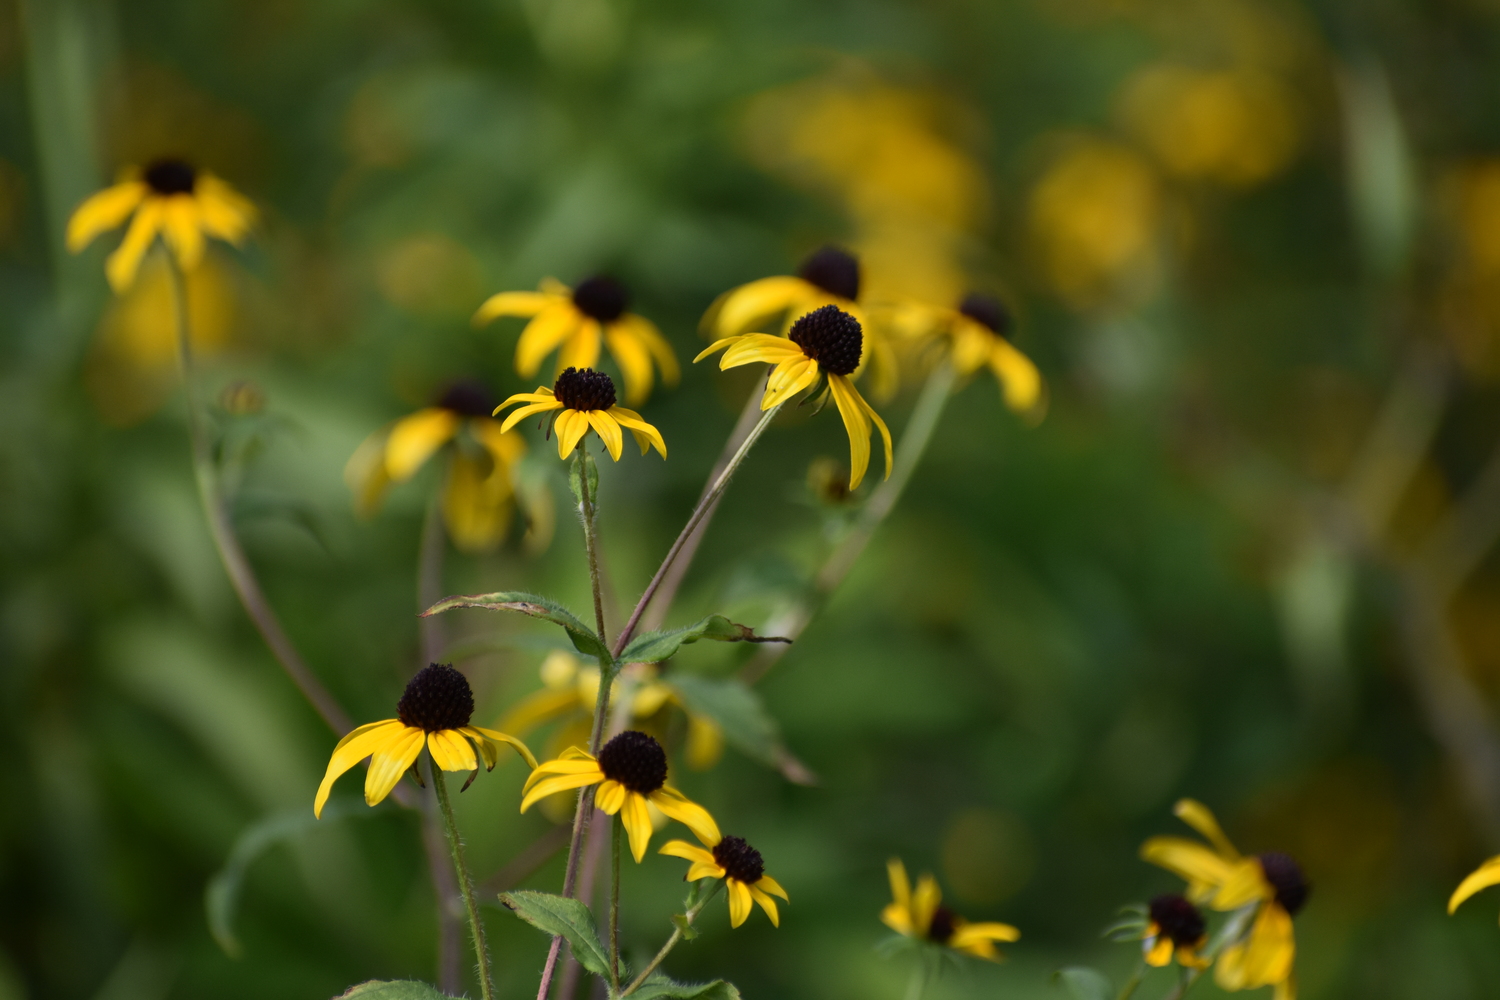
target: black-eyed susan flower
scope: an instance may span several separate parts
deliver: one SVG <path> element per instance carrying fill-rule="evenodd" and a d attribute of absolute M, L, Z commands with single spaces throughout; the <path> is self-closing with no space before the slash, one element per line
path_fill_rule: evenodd
<path fill-rule="evenodd" d="M 872 393 L 879 401 L 890 398 L 900 383 L 896 357 L 885 339 L 871 323 L 858 301 L 861 287 L 861 270 L 858 258 L 839 248 L 826 245 L 805 258 L 795 275 L 773 276 L 749 282 L 721 295 L 704 315 L 701 327 L 717 340 L 763 329 L 782 316 L 785 331 L 801 317 L 824 306 L 833 305 L 855 317 L 865 330 L 868 343 L 867 360 Z"/>
<path fill-rule="evenodd" d="M 972 292 L 955 308 L 908 301 L 891 309 L 890 325 L 911 340 L 939 339 L 946 348 L 949 358 L 959 376 L 967 376 L 987 366 L 998 381 L 1008 406 L 1018 413 L 1029 413 L 1036 409 L 1042 398 L 1042 381 L 1039 371 L 1030 359 L 1011 344 L 1009 338 L 1012 322 L 1009 311 L 997 297 Z"/>
<path fill-rule="evenodd" d="M 491 415 L 495 400 L 483 384 L 467 380 L 451 383 L 433 405 L 411 414 L 368 436 L 345 465 L 344 477 L 355 498 L 356 511 L 365 517 L 375 513 L 390 485 L 407 481 L 441 448 L 453 444 L 441 500 L 445 525 L 456 546 L 467 551 L 483 551 L 495 547 L 507 534 L 517 496 L 517 467 L 527 448 L 520 434 L 506 431 Z"/>
<path fill-rule="evenodd" d="M 627 402 L 636 407 L 649 397 L 657 368 L 665 385 L 675 385 L 681 373 L 674 352 L 657 327 L 642 316 L 629 312 L 629 292 L 619 281 L 597 274 L 571 289 L 553 279 L 544 279 L 537 292 L 500 292 L 484 302 L 473 317 L 476 327 L 503 316 L 531 317 L 518 340 L 515 361 L 516 372 L 528 378 L 536 374 L 546 356 L 558 350 L 557 373 L 571 367 L 588 370 L 596 364 L 602 343 L 623 372 Z"/>
<path fill-rule="evenodd" d="M 716 341 L 697 356 L 695 362 L 719 350 L 726 351 L 720 361 L 721 370 L 759 361 L 774 365 L 760 407 L 765 411 L 810 388 L 819 397 L 830 392 L 847 429 L 851 448 L 850 490 L 858 487 L 869 465 L 871 420 L 884 440 L 886 478 L 891 474 L 892 442 L 887 425 L 856 389 L 848 377 L 859 364 L 865 341 L 863 328 L 858 318 L 834 305 L 825 305 L 796 319 L 786 338 L 758 333 L 732 336 Z"/>
<path fill-rule="evenodd" d="M 1295 1000 L 1294 958 L 1295 948 L 1292 919 L 1305 903 L 1310 888 L 1297 861 L 1278 851 L 1243 857 L 1230 842 L 1208 807 L 1188 798 L 1177 802 L 1174 813 L 1208 840 L 1209 845 L 1179 837 L 1153 837 L 1141 847 L 1141 857 L 1182 877 L 1188 884 L 1187 897 L 1223 912 L 1254 908 L 1255 918 L 1247 933 L 1227 945 L 1220 953 L 1215 967 L 1215 981 L 1221 988 L 1232 991 L 1274 986 L 1276 1000 Z"/>
<path fill-rule="evenodd" d="M 733 835 L 707 839 L 702 838 L 702 847 L 680 840 L 672 840 L 663 845 L 658 853 L 684 859 L 692 863 L 685 877 L 686 882 L 707 878 L 719 878 L 725 881 L 732 927 L 739 927 L 746 921 L 752 909 L 752 903 L 758 903 L 775 926 L 779 926 L 779 912 L 773 895 L 789 902 L 787 894 L 778 882 L 766 873 L 762 855 L 742 838 Z"/>
<path fill-rule="evenodd" d="M 997 922 L 970 922 L 941 904 L 941 890 L 932 874 L 924 874 L 913 891 L 903 862 L 893 857 L 888 863 L 888 873 L 893 900 L 882 910 L 881 919 L 891 929 L 910 939 L 927 942 L 991 961 L 999 961 L 1001 957 L 994 942 L 1014 942 L 1020 938 L 1020 930 L 1010 925 Z"/>
<path fill-rule="evenodd" d="M 506 733 L 469 725 L 474 708 L 473 694 L 465 676 L 450 665 L 430 664 L 411 679 L 397 705 L 397 717 L 359 726 L 338 742 L 315 798 L 314 813 L 319 817 L 336 780 L 366 757 L 372 758 L 365 782 L 365 800 L 371 807 L 384 800 L 407 770 L 413 767 L 425 745 L 435 766 L 447 771 L 470 771 L 477 775 L 476 747 L 488 771 L 498 763 L 499 743 L 509 744 L 534 768 L 537 761 L 523 742 Z"/>
<path fill-rule="evenodd" d="M 514 394 L 493 410 L 495 414 L 513 405 L 526 403 L 505 418 L 501 430 L 508 431 L 522 420 L 534 414 L 559 411 L 553 428 L 557 433 L 560 458 L 567 459 L 591 428 L 599 435 L 613 459 L 619 461 L 623 443 L 622 428 L 630 430 L 644 456 L 653 445 L 664 459 L 667 453 L 663 438 L 655 427 L 645 422 L 636 411 L 616 405 L 615 384 L 606 373 L 591 369 L 569 367 L 558 376 L 553 388 L 540 387 L 533 393 Z"/>
<path fill-rule="evenodd" d="M 1201 912 L 1190 900 L 1180 894 L 1161 894 L 1151 900 L 1142 945 L 1145 962 L 1158 968 L 1168 965 L 1175 957 L 1180 965 L 1190 968 L 1205 968 L 1212 962 L 1199 954 L 1206 940 L 1206 922 Z"/>
<path fill-rule="evenodd" d="M 1462 903 L 1483 889 L 1500 884 L 1500 855 L 1487 860 L 1465 878 L 1456 889 L 1450 898 L 1447 912 L 1452 915 Z"/>
<path fill-rule="evenodd" d="M 159 233 L 183 270 L 192 270 L 202 258 L 207 237 L 215 237 L 239 246 L 255 218 L 254 206 L 225 182 L 178 159 L 160 159 L 142 169 L 128 169 L 120 183 L 90 196 L 72 213 L 65 238 L 70 251 L 79 252 L 101 234 L 132 219 L 124 239 L 106 262 L 106 276 L 117 293 L 131 287 L 143 257 Z"/>
<path fill-rule="evenodd" d="M 654 828 L 647 803 L 655 805 L 663 814 L 688 826 L 702 842 L 717 842 L 721 835 L 709 812 L 666 784 L 669 764 L 665 751 L 653 737 L 638 731 L 626 730 L 602 745 L 597 757 L 571 746 L 561 757 L 537 766 L 523 788 L 522 813 L 540 799 L 562 792 L 598 784 L 594 804 L 608 815 L 620 814 L 636 862 L 642 861 Z"/>

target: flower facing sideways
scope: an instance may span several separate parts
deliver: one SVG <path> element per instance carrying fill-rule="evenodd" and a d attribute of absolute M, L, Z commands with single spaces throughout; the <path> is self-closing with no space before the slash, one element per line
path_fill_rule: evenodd
<path fill-rule="evenodd" d="M 1198 955 L 1206 940 L 1206 923 L 1202 914 L 1192 902 L 1179 894 L 1161 894 L 1151 900 L 1148 911 L 1148 921 L 1142 942 L 1145 961 L 1156 968 L 1169 965 L 1175 956 L 1180 965 L 1191 968 L 1205 968 L 1212 962 Z"/>
<path fill-rule="evenodd" d="M 132 219 L 123 241 L 106 261 L 106 276 L 116 293 L 125 292 L 133 284 L 141 261 L 159 232 L 184 272 L 194 269 L 203 256 L 207 235 L 239 246 L 255 218 L 255 207 L 229 185 L 207 171 L 200 171 L 179 159 L 156 160 L 143 170 L 129 169 L 121 182 L 89 197 L 72 213 L 65 238 L 69 249 L 76 254 L 103 233 Z"/>
<path fill-rule="evenodd" d="M 947 349 L 950 360 L 959 376 L 967 376 L 987 366 L 1000 385 L 1008 407 L 1018 413 L 1034 414 L 1043 403 L 1041 376 L 1033 362 L 1008 341 L 1012 319 L 1004 304 L 992 296 L 972 292 L 955 308 L 910 302 L 894 307 L 890 319 L 891 326 L 912 340 L 939 339 Z"/>
<path fill-rule="evenodd" d="M 472 691 L 465 676 L 450 665 L 431 664 L 413 676 L 397 705 L 397 717 L 359 726 L 338 742 L 315 798 L 314 813 L 319 817 L 336 780 L 366 757 L 372 758 L 365 782 L 365 800 L 372 807 L 386 798 L 406 771 L 414 766 L 425 745 L 434 765 L 446 771 L 472 771 L 470 782 L 477 773 L 476 746 L 488 770 L 492 770 L 498 761 L 499 743 L 509 744 L 534 768 L 537 762 L 523 742 L 504 733 L 468 724 L 474 708 Z"/>
<path fill-rule="evenodd" d="M 710 839 L 700 836 L 703 846 L 694 845 L 682 840 L 671 840 L 663 846 L 658 852 L 693 862 L 685 877 L 686 882 L 707 878 L 719 878 L 725 881 L 732 927 L 738 928 L 746 921 L 752 909 L 752 903 L 758 903 L 774 925 L 779 927 L 779 912 L 773 896 L 789 901 L 785 891 L 776 880 L 766 874 L 762 855 L 742 838 L 733 835 Z"/>
<path fill-rule="evenodd" d="M 616 391 L 612 380 L 606 373 L 587 368 L 581 369 L 569 367 L 559 375 L 553 388 L 540 387 L 533 393 L 514 394 L 494 410 L 495 414 L 513 405 L 525 403 L 505 418 L 501 431 L 508 431 L 522 420 L 534 414 L 559 411 L 553 428 L 557 433 L 560 458 L 567 459 L 591 428 L 599 435 L 613 459 L 619 461 L 623 444 L 622 428 L 630 430 L 644 456 L 653 445 L 665 460 L 667 452 L 664 441 L 658 430 L 633 410 L 616 405 Z"/>
<path fill-rule="evenodd" d="M 882 910 L 881 919 L 891 929 L 910 939 L 924 941 L 990 961 L 999 961 L 1001 957 L 994 942 L 1015 942 L 1020 936 L 1019 930 L 1011 925 L 997 922 L 970 922 L 941 904 L 941 892 L 932 874 L 924 874 L 913 891 L 903 862 L 893 857 L 888 863 L 888 873 L 893 901 Z"/>

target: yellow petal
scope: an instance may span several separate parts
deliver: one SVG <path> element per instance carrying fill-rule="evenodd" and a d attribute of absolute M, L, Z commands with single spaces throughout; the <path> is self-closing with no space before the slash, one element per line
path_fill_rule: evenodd
<path fill-rule="evenodd" d="M 506 744 L 516 751 L 529 766 L 534 769 L 538 766 L 536 759 L 525 743 L 516 737 L 505 732 L 478 726 L 468 726 L 462 731 L 471 736 L 476 735 L 495 744 Z"/>
<path fill-rule="evenodd" d="M 988 939 L 961 940 L 956 933 L 948 943 L 948 947 L 978 958 L 994 962 L 999 962 L 1001 957 L 998 951 Z"/>
<path fill-rule="evenodd" d="M 547 306 L 534 317 L 523 330 L 517 344 L 515 360 L 516 371 L 525 378 L 534 375 L 539 368 L 543 359 L 575 332 L 583 318 L 569 300 L 557 300 Z"/>
<path fill-rule="evenodd" d="M 602 340 L 602 329 L 598 321 L 590 317 L 585 317 L 578 325 L 572 334 L 563 342 L 556 366 L 558 376 L 568 367 L 587 369 L 596 367 Z"/>
<path fill-rule="evenodd" d="M 777 905 L 773 899 L 758 887 L 758 883 L 747 886 L 748 890 L 754 901 L 760 905 L 774 926 L 779 927 L 779 914 Z"/>
<path fill-rule="evenodd" d="M 1019 930 L 1014 926 L 999 922 L 965 922 L 955 930 L 954 940 L 986 940 L 1012 942 L 1019 940 L 1021 935 Z"/>
<path fill-rule="evenodd" d="M 768 893 L 789 901 L 789 897 L 783 887 L 773 878 L 768 875 L 763 875 L 755 884 L 758 888 Z"/>
<path fill-rule="evenodd" d="M 861 366 L 863 370 L 860 374 L 865 378 L 872 398 L 886 403 L 898 392 L 900 381 L 900 369 L 894 350 L 884 336 L 866 321 L 862 320 L 861 324 L 865 333 L 865 357 Z"/>
<path fill-rule="evenodd" d="M 76 208 L 67 225 L 66 243 L 72 253 L 78 253 L 100 234 L 120 226 L 141 203 L 147 192 L 147 184 L 138 180 L 131 180 L 99 191 L 87 198 Z"/>
<path fill-rule="evenodd" d="M 106 275 L 112 288 L 119 294 L 132 286 L 142 258 L 151 245 L 160 227 L 164 208 L 162 198 L 148 197 L 142 201 L 120 245 L 106 260 Z"/>
<path fill-rule="evenodd" d="M 695 881 L 705 878 L 723 878 L 727 872 L 714 861 L 704 862 L 699 861 L 692 864 L 684 877 L 684 881 Z"/>
<path fill-rule="evenodd" d="M 564 409 L 558 417 L 554 428 L 559 444 L 559 457 L 565 460 L 569 457 L 589 430 L 589 422 L 585 413 L 568 409 Z"/>
<path fill-rule="evenodd" d="M 1037 404 L 1041 390 L 1041 375 L 1033 362 L 1003 338 L 996 337 L 988 359 L 991 368 L 1003 389 L 1007 405 L 1015 412 L 1027 412 Z M 1232 849 L 1226 838 L 1225 844 Z"/>
<path fill-rule="evenodd" d="M 431 456 L 440 447 L 453 437 L 459 425 L 460 415 L 444 408 L 430 407 L 416 412 L 400 420 L 393 426 L 387 439 L 385 461 L 387 474 L 394 482 L 402 482 L 410 478 Z"/>
<path fill-rule="evenodd" d="M 588 423 L 595 431 L 604 443 L 608 452 L 613 460 L 618 461 L 620 457 L 623 445 L 623 437 L 620 424 L 606 411 L 595 411 L 586 411 L 586 416 Z"/>
<path fill-rule="evenodd" d="M 894 902 L 884 907 L 881 914 L 881 921 L 898 933 L 911 937 L 917 936 L 916 930 L 912 922 L 909 908 Z"/>
<path fill-rule="evenodd" d="M 748 887 L 744 884 L 734 879 L 727 879 L 726 884 L 732 927 L 736 928 L 742 925 L 748 917 L 752 907 L 752 897 Z"/>
<path fill-rule="evenodd" d="M 595 795 L 595 804 L 602 811 L 610 815 L 617 814 L 624 805 L 627 793 L 626 786 L 614 780 L 606 780 L 599 785 Z"/>
<path fill-rule="evenodd" d="M 602 771 L 593 759 L 576 759 L 564 757 L 539 764 L 534 768 L 523 787 L 523 792 L 528 791 L 536 784 L 547 778 L 560 775 L 590 774 L 596 782 L 605 780 Z"/>
<path fill-rule="evenodd" d="M 1212 812 L 1204 804 L 1189 798 L 1178 800 L 1174 807 L 1174 814 L 1210 841 L 1221 856 L 1229 860 L 1238 859 L 1239 853 L 1223 832 Z"/>
<path fill-rule="evenodd" d="M 508 531 L 513 510 L 513 496 L 509 478 L 489 462 L 462 452 L 456 452 L 449 457 L 448 469 L 441 496 L 441 504 L 444 523 L 453 542 L 461 551 L 479 553 L 491 550 L 503 540 Z"/>
<path fill-rule="evenodd" d="M 869 463 L 870 449 L 869 437 L 871 429 L 865 414 L 865 409 L 856 399 L 856 391 L 844 376 L 830 374 L 829 385 L 839 412 L 843 420 L 850 443 L 851 469 L 849 489 L 856 489 L 864 477 Z"/>
<path fill-rule="evenodd" d="M 619 320 L 632 331 L 638 340 L 645 345 L 661 374 L 663 383 L 668 386 L 675 386 L 680 378 L 680 367 L 674 351 L 655 324 L 643 317 L 633 314 L 627 314 Z"/>
<path fill-rule="evenodd" d="M 1170 964 L 1174 949 L 1174 941 L 1169 937 L 1159 934 L 1151 944 L 1148 938 L 1149 945 L 1144 951 L 1144 959 L 1147 964 L 1156 967 L 1163 967 Z"/>
<path fill-rule="evenodd" d="M 481 305 L 472 318 L 472 324 L 476 327 L 483 326 L 502 316 L 532 317 L 536 315 L 549 305 L 557 301 L 557 296 L 539 292 L 502 292 L 491 296 Z"/>
<path fill-rule="evenodd" d="M 521 804 L 520 812 L 524 813 L 537 801 L 557 793 L 594 784 L 600 780 L 599 776 L 596 772 L 554 776 L 538 782 L 526 793 Z"/>
<path fill-rule="evenodd" d="M 562 402 L 553 399 L 535 402 L 514 411 L 502 422 L 502 430 L 508 432 L 519 423 L 534 414 L 564 409 Z"/>
<path fill-rule="evenodd" d="M 473 747 L 468 740 L 454 730 L 442 730 L 428 734 L 427 744 L 434 763 L 444 771 L 472 771 L 477 769 L 478 765 Z"/>
<path fill-rule="evenodd" d="M 649 397 L 653 382 L 653 371 L 650 353 L 646 345 L 629 325 L 622 322 L 608 324 L 605 328 L 605 341 L 611 355 L 620 368 L 625 382 L 625 400 L 632 406 L 640 405 Z"/>
<path fill-rule="evenodd" d="M 406 727 L 405 731 L 398 735 L 373 755 L 365 784 L 365 797 L 367 804 L 373 806 L 384 800 L 417 758 L 425 741 L 425 734 L 421 729 Z"/>
<path fill-rule="evenodd" d="M 572 689 L 562 690 L 543 689 L 528 696 L 511 708 L 499 723 L 501 729 L 509 732 L 525 734 L 544 723 L 580 707 L 578 699 Z"/>
<path fill-rule="evenodd" d="M 739 338 L 726 350 L 720 362 L 721 370 L 757 362 L 775 364 L 806 356 L 801 347 L 786 338 L 765 334 L 751 334 Z"/>
<path fill-rule="evenodd" d="M 713 720 L 705 716 L 689 714 L 684 753 L 686 762 L 691 769 L 701 771 L 711 769 L 722 757 L 725 744 L 723 729 Z"/>
<path fill-rule="evenodd" d="M 627 792 L 619 821 L 624 824 L 634 859 L 638 863 L 643 860 L 653 832 L 651 817 L 646 798 L 638 793 Z"/>
<path fill-rule="evenodd" d="M 196 182 L 194 196 L 198 204 L 201 225 L 208 234 L 218 237 L 234 245 L 240 245 L 257 215 L 254 205 L 226 182 L 207 172 L 200 172 Z"/>
<path fill-rule="evenodd" d="M 471 434 L 490 454 L 496 466 L 496 471 L 508 473 L 511 467 L 525 455 L 527 448 L 524 438 L 519 434 L 507 431 L 502 427 L 501 422 L 492 418 L 470 418 L 468 426 Z"/>
<path fill-rule="evenodd" d="M 1275 890 L 1265 878 L 1264 871 L 1259 861 L 1252 857 L 1242 859 L 1230 865 L 1228 876 L 1212 897 L 1211 904 L 1215 909 L 1222 911 L 1234 910 L 1260 899 L 1268 900 L 1274 898 Z"/>
<path fill-rule="evenodd" d="M 919 879 L 913 895 L 910 908 L 913 925 L 920 935 L 925 936 L 929 931 L 932 919 L 941 901 L 941 892 L 932 874 L 924 874 Z"/>
<path fill-rule="evenodd" d="M 391 482 L 386 470 L 385 457 L 387 430 L 383 429 L 368 436 L 355 451 L 346 464 L 343 471 L 344 481 L 354 495 L 354 508 L 359 517 L 369 517 L 376 511 Z"/>
<path fill-rule="evenodd" d="M 893 454 L 893 441 L 887 426 L 883 420 L 870 404 L 857 394 L 851 385 L 851 392 L 855 393 L 856 401 L 860 403 L 869 419 L 871 420 L 882 437 L 884 449 L 884 478 L 888 480 L 892 472 Z"/>
<path fill-rule="evenodd" d="M 205 244 L 197 202 L 192 195 L 175 195 L 166 198 L 163 212 L 162 229 L 165 240 L 176 256 L 183 271 L 193 270 L 201 260 Z"/>
<path fill-rule="evenodd" d="M 1143 843 L 1139 856 L 1146 861 L 1164 868 L 1191 882 L 1201 883 L 1216 887 L 1224 884 L 1232 873 L 1232 865 L 1211 849 L 1197 842 L 1175 837 L 1154 837 Z"/>
<path fill-rule="evenodd" d="M 764 411 L 784 402 L 811 386 L 817 381 L 821 373 L 817 362 L 800 357 L 779 364 L 774 368 L 759 407 Z"/>
<path fill-rule="evenodd" d="M 911 902 L 911 893 L 910 882 L 903 862 L 898 858 L 890 858 L 887 865 L 889 882 L 894 905 L 900 908 L 904 911 L 909 910 Z"/>
<path fill-rule="evenodd" d="M 1216 970 L 1216 980 L 1223 978 L 1219 985 L 1229 989 L 1252 989 L 1280 982 L 1290 976 L 1295 956 L 1295 947 L 1291 917 L 1283 907 L 1269 903 L 1261 907 L 1244 945 L 1226 949 Z"/>
<path fill-rule="evenodd" d="M 703 847 L 680 840 L 674 840 L 669 841 L 659 849 L 658 854 L 676 857 L 696 863 L 716 864 L 713 854 Z"/>
<path fill-rule="evenodd" d="M 398 720 L 392 719 L 365 725 L 354 730 L 339 742 L 332 755 L 324 777 L 316 793 L 314 807 L 315 816 L 319 817 L 336 780 L 359 762 L 370 756 L 404 733 L 407 727 Z"/>
<path fill-rule="evenodd" d="M 667 456 L 667 449 L 663 438 L 657 428 L 643 420 L 635 411 L 616 405 L 605 411 L 623 427 L 631 430 L 641 448 L 642 455 L 646 454 L 649 445 L 655 447 L 664 460 Z"/>
<path fill-rule="evenodd" d="M 742 333 L 815 295 L 816 291 L 803 279 L 791 276 L 774 276 L 750 282 L 731 291 L 718 303 L 712 331 L 722 336 Z"/>
<path fill-rule="evenodd" d="M 688 800 L 674 789 L 666 786 L 650 794 L 650 799 L 665 815 L 684 824 L 706 845 L 717 844 L 722 838 L 718 826 L 708 811 L 701 806 Z"/>
<path fill-rule="evenodd" d="M 1450 898 L 1448 906 L 1449 915 L 1454 913 L 1459 905 L 1481 890 L 1500 883 L 1500 856 L 1495 856 L 1486 861 L 1462 881 Z"/>

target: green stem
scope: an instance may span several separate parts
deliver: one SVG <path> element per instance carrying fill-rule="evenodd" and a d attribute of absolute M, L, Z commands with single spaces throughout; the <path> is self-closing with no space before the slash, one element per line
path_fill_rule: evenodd
<path fill-rule="evenodd" d="M 613 989 L 618 993 L 619 987 L 619 961 L 618 924 L 620 893 L 621 853 L 623 825 L 618 815 L 611 818 L 612 836 L 612 879 L 610 913 L 611 983 Z"/>
<path fill-rule="evenodd" d="M 927 970 L 927 962 L 925 956 L 919 956 L 909 978 L 904 1000 L 920 1000 L 925 990 L 928 979 Z"/>
<path fill-rule="evenodd" d="M 483 1000 L 493 1000 L 494 996 L 490 959 L 476 893 L 464 859 L 463 843 L 458 833 L 444 771 L 433 763 L 430 770 L 459 887 L 467 910 L 478 967 Z"/>
<path fill-rule="evenodd" d="M 683 923 L 675 928 L 671 936 L 641 973 L 619 994 L 621 998 L 628 996 L 635 992 L 660 965 L 667 955 L 684 936 L 684 926 L 689 926 L 703 908 L 717 893 L 724 883 L 724 879 L 717 879 L 709 892 L 685 913 Z"/>
<path fill-rule="evenodd" d="M 1143 958 L 1137 965 L 1117 996 L 1117 1000 L 1129 1000 L 1138 988 L 1148 967 Z"/>

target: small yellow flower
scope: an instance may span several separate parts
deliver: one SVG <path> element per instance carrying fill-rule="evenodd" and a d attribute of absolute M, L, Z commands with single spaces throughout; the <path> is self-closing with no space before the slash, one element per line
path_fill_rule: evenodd
<path fill-rule="evenodd" d="M 719 878 L 725 880 L 732 927 L 738 928 L 746 921 L 752 909 L 752 903 L 758 903 L 774 925 L 779 927 L 779 913 L 773 895 L 789 902 L 787 894 L 777 881 L 765 873 L 762 855 L 742 838 L 735 836 L 704 838 L 699 834 L 703 847 L 680 840 L 669 841 L 659 850 L 660 854 L 678 857 L 693 862 L 684 880 L 695 881 L 705 878 Z"/>
<path fill-rule="evenodd" d="M 709 813 L 666 784 L 668 765 L 665 751 L 655 739 L 644 733 L 627 729 L 601 746 L 597 758 L 573 746 L 559 758 L 537 766 L 523 788 L 522 813 L 537 801 L 551 795 L 596 784 L 595 805 L 608 815 L 620 814 L 636 862 L 642 861 L 654 829 L 647 803 L 656 805 L 663 814 L 688 826 L 703 843 L 720 840 L 719 828 Z"/>
<path fill-rule="evenodd" d="M 527 403 L 504 418 L 502 429 L 508 431 L 523 419 L 537 413 L 561 411 L 555 422 L 560 458 L 567 459 L 591 428 L 600 436 L 614 461 L 619 461 L 623 443 L 622 428 L 630 429 L 644 456 L 653 445 L 665 460 L 667 453 L 663 438 L 655 427 L 645 421 L 634 411 L 617 405 L 614 383 L 607 374 L 589 368 L 579 369 L 569 367 L 559 375 L 553 388 L 540 387 L 533 393 L 514 394 L 494 410 L 495 415 L 512 404 Z"/>
<path fill-rule="evenodd" d="M 462 380 L 448 387 L 435 405 L 416 412 L 369 436 L 349 459 L 343 476 L 355 496 L 356 510 L 363 516 L 374 514 L 390 485 L 407 481 L 443 446 L 459 439 L 463 431 L 478 447 L 456 448 L 450 460 L 441 501 L 445 524 L 456 546 L 467 551 L 483 551 L 493 547 L 506 536 L 516 495 L 515 471 L 527 448 L 520 434 L 506 431 L 491 415 L 493 397 L 482 384 Z"/>
<path fill-rule="evenodd" d="M 886 424 L 848 379 L 859 363 L 864 344 L 863 327 L 857 318 L 834 305 L 826 305 L 798 318 L 785 338 L 761 333 L 727 337 L 712 344 L 695 358 L 695 362 L 727 347 L 719 365 L 722 370 L 758 361 L 774 365 L 760 406 L 764 411 L 811 387 L 815 394 L 831 393 L 846 427 L 851 447 L 850 490 L 857 488 L 869 465 L 871 420 L 884 440 L 886 478 L 891 474 L 892 440 Z"/>
<path fill-rule="evenodd" d="M 1452 915 L 1462 903 L 1483 889 L 1500 884 L 1500 855 L 1487 860 L 1461 882 L 1450 898 L 1447 912 Z"/>
<path fill-rule="evenodd" d="M 1149 921 L 1145 930 L 1142 947 L 1145 961 L 1152 966 L 1161 967 L 1169 965 L 1175 956 L 1180 965 L 1190 968 L 1207 968 L 1212 962 L 1198 955 L 1206 940 L 1206 923 L 1200 911 L 1191 901 L 1178 894 L 1163 894 L 1153 898 L 1149 905 Z"/>
<path fill-rule="evenodd" d="M 618 281 L 603 275 L 588 278 L 572 289 L 550 278 L 543 281 L 538 292 L 500 292 L 483 303 L 472 320 L 477 327 L 503 316 L 531 317 L 517 344 L 515 363 L 518 374 L 528 378 L 536 374 L 546 356 L 559 349 L 557 374 L 570 367 L 589 369 L 597 363 L 602 340 L 624 375 L 627 402 L 636 407 L 649 397 L 653 384 L 653 361 L 666 385 L 675 385 L 681 373 L 673 350 L 653 322 L 628 311 L 629 293 Z"/>
<path fill-rule="evenodd" d="M 102 233 L 115 228 L 134 216 L 123 240 L 106 262 L 106 276 L 116 293 L 127 291 L 134 281 L 142 258 L 159 232 L 184 271 L 192 270 L 202 258 L 207 235 L 239 246 L 255 218 L 254 206 L 225 182 L 180 160 L 162 159 L 141 170 L 129 169 L 121 182 L 89 197 L 75 210 L 69 221 L 66 237 L 68 248 L 76 254 Z"/>
<path fill-rule="evenodd" d="M 925 941 L 990 961 L 999 961 L 1002 957 L 993 942 L 1014 942 L 1020 938 L 1020 930 L 1010 925 L 997 922 L 971 923 L 941 904 L 941 892 L 932 874 L 923 874 L 913 892 L 904 865 L 897 857 L 888 861 L 888 873 L 893 901 L 882 910 L 881 919 L 892 930 L 914 940 Z"/>
<path fill-rule="evenodd" d="M 995 376 L 1011 409 L 1019 413 L 1028 413 L 1038 406 L 1042 395 L 1042 381 L 1036 365 L 1006 339 L 1012 323 L 1009 313 L 1000 299 L 974 292 L 966 296 L 956 309 L 916 302 L 904 303 L 893 310 L 892 325 L 911 339 L 938 337 L 945 342 L 952 364 L 959 375 L 968 376 L 986 365 Z"/>
<path fill-rule="evenodd" d="M 432 664 L 417 673 L 408 684 L 397 706 L 397 718 L 361 725 L 338 742 L 315 798 L 315 816 L 320 816 L 335 781 L 364 758 L 373 757 L 365 782 L 365 800 L 372 807 L 386 798 L 426 745 L 434 765 L 446 771 L 472 771 L 477 776 L 476 746 L 488 770 L 492 770 L 498 761 L 499 743 L 510 744 L 534 769 L 536 760 L 523 742 L 505 733 L 469 725 L 475 703 L 466 677 L 450 665 Z"/>
<path fill-rule="evenodd" d="M 1141 857 L 1182 877 L 1188 883 L 1187 898 L 1224 912 L 1257 905 L 1254 921 L 1247 935 L 1223 949 L 1215 968 L 1215 980 L 1222 989 L 1233 991 L 1275 986 L 1275 1000 L 1294 1000 L 1296 992 L 1294 970 L 1295 946 L 1292 919 L 1305 902 L 1309 887 L 1299 865 L 1290 857 L 1277 851 L 1247 857 L 1239 854 L 1207 807 L 1189 798 L 1178 801 L 1173 812 L 1204 836 L 1212 846 L 1179 837 L 1152 837 L 1141 848 Z"/>

